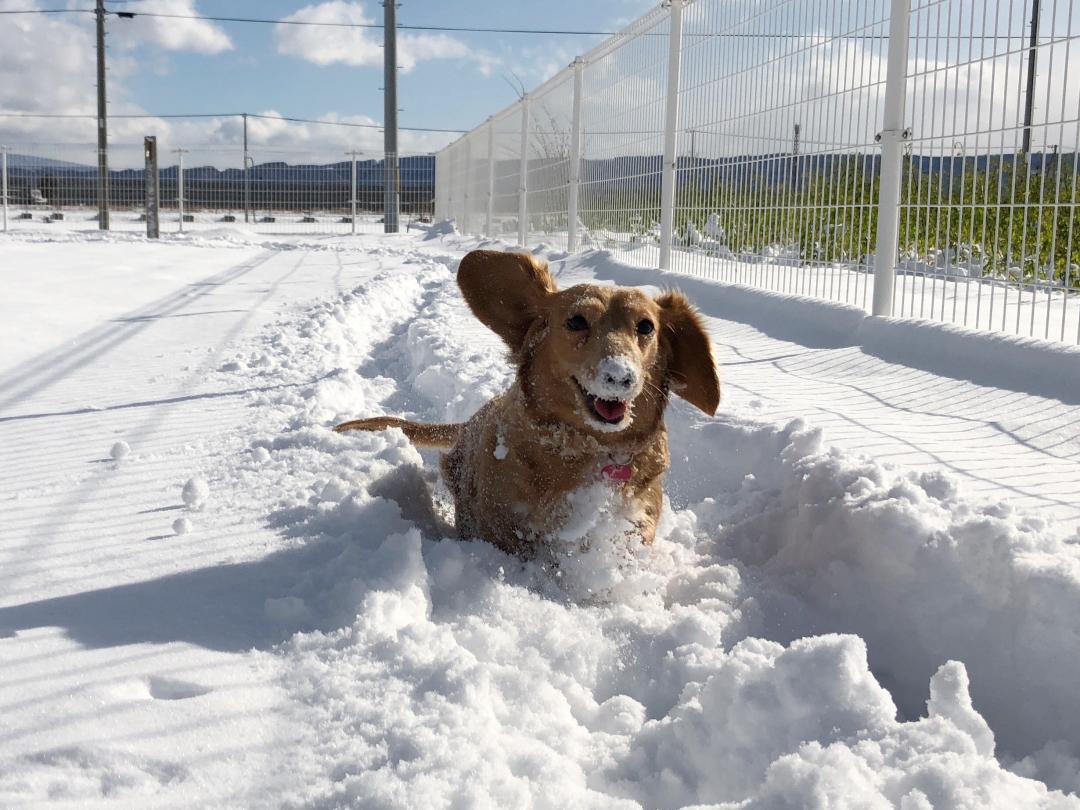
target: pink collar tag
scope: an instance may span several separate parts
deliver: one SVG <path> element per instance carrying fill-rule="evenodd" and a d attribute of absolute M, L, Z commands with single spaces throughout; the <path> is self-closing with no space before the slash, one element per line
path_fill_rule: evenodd
<path fill-rule="evenodd" d="M 612 481 L 621 483 L 631 480 L 633 470 L 631 466 L 627 464 L 617 464 L 613 463 L 605 466 L 600 470 L 603 476 Z"/>

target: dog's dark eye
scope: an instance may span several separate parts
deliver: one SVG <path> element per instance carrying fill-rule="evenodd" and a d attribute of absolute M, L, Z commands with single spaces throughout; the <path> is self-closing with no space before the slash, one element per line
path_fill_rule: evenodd
<path fill-rule="evenodd" d="M 637 332 L 641 335 L 648 335 L 653 333 L 655 328 L 653 323 L 647 319 L 640 321 L 637 325 Z"/>
<path fill-rule="evenodd" d="M 566 325 L 567 329 L 571 331 L 583 331 L 588 329 L 589 327 L 588 321 L 581 315 L 575 315 L 567 320 Z"/>

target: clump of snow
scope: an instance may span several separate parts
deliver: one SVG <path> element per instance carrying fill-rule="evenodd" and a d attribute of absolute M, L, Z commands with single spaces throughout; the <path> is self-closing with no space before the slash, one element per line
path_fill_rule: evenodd
<path fill-rule="evenodd" d="M 130 445 L 125 441 L 121 440 L 114 443 L 110 450 L 110 457 L 114 460 L 118 461 L 126 457 L 130 452 Z"/>
<path fill-rule="evenodd" d="M 177 535 L 182 535 L 189 534 L 193 529 L 193 523 L 188 517 L 180 517 L 173 521 L 172 526 L 173 532 Z"/>
<path fill-rule="evenodd" d="M 302 598 L 291 596 L 276 598 L 269 598 L 265 600 L 264 609 L 267 617 L 276 624 L 287 627 L 293 630 L 302 628 L 309 624 L 312 617 L 311 612 Z"/>
<path fill-rule="evenodd" d="M 337 502 L 341 500 L 349 494 L 350 488 L 347 483 L 339 479 L 335 478 L 328 481 L 320 487 L 319 496 L 322 500 Z"/>
<path fill-rule="evenodd" d="M 611 601 L 632 602 L 639 597 L 655 597 L 674 568 L 673 559 L 674 550 L 664 536 L 651 547 L 643 544 L 620 486 L 599 481 L 571 494 L 568 499 L 570 517 L 550 541 L 547 549 L 555 575 L 564 593 L 576 601 Z"/>
<path fill-rule="evenodd" d="M 251 458 L 257 463 L 265 463 L 271 459 L 269 450 L 266 448 L 261 446 L 257 446 L 251 449 Z"/>
<path fill-rule="evenodd" d="M 209 486 L 205 479 L 196 476 L 189 479 L 184 485 L 181 493 L 183 502 L 189 509 L 196 510 L 203 509 L 210 494 Z"/>

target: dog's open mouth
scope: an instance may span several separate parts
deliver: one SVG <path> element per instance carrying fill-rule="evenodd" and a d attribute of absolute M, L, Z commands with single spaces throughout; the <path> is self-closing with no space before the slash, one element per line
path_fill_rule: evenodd
<path fill-rule="evenodd" d="M 620 424 L 625 418 L 628 408 L 628 403 L 622 400 L 602 399 L 590 393 L 575 379 L 578 387 L 585 399 L 590 413 L 602 423 L 610 425 Z"/>

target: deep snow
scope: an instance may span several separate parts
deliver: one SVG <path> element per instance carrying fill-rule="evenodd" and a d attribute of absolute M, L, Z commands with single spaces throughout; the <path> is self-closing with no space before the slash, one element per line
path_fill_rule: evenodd
<path fill-rule="evenodd" d="M 452 281 L 457 259 L 474 244 L 445 231 L 432 239 L 375 237 L 251 244 L 235 234 L 194 241 L 50 236 L 30 266 L 26 235 L 0 239 L 0 265 L 33 305 L 0 304 L 10 333 L 35 336 L 1 362 L 0 441 L 9 459 L 0 471 L 0 714 L 0 804 L 80 806 L 397 807 L 1080 808 L 1080 799 L 1050 790 L 1080 791 L 1080 696 L 1072 683 L 1080 666 L 1080 534 L 1077 405 L 1066 382 L 1010 376 L 991 388 L 970 359 L 929 368 L 915 356 L 883 357 L 859 330 L 845 334 L 836 311 L 698 281 L 689 291 L 706 312 L 724 367 L 725 402 L 712 420 L 677 402 L 670 412 L 673 466 L 659 539 L 650 550 L 605 544 L 604 490 L 582 493 L 583 517 L 564 538 L 559 569 L 522 563 L 481 542 L 443 541 L 421 508 L 435 467 L 398 433 L 338 436 L 328 429 L 338 419 L 385 412 L 441 420 L 464 419 L 511 378 L 496 339 L 469 317 Z M 77 314 L 98 324 L 80 336 L 23 329 L 80 308 L 83 295 L 55 283 L 83 269 L 171 260 L 177 289 L 101 281 L 99 295 L 127 308 Z M 552 262 L 561 285 L 589 279 L 659 282 L 598 253 Z"/>

